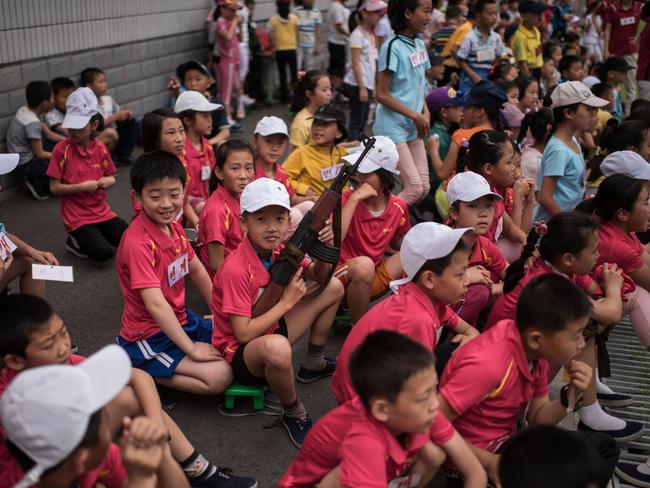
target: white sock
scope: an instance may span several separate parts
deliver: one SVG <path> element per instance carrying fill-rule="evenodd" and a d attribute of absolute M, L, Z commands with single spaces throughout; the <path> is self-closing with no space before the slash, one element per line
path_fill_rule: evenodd
<path fill-rule="evenodd" d="M 596 401 L 594 404 L 587 406 L 581 408 L 579 412 L 581 420 L 584 424 L 593 429 L 598 430 L 621 430 L 625 428 L 627 424 L 624 420 L 612 416 L 606 413 Z"/>
<path fill-rule="evenodd" d="M 614 394 L 614 391 L 601 381 L 598 374 L 597 368 L 594 372 L 597 393 L 602 394 Z"/>

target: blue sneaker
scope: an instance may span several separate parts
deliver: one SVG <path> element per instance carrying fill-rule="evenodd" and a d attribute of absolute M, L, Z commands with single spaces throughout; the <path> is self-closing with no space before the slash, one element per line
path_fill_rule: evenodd
<path fill-rule="evenodd" d="M 589 432 L 599 432 L 607 434 L 614 438 L 617 443 L 627 443 L 635 440 L 643 436 L 644 428 L 643 424 L 635 421 L 628 420 L 624 422 L 627 424 L 623 429 L 617 430 L 599 430 L 593 429 L 585 424 L 581 421 L 578 423 L 577 430 Z"/>
<path fill-rule="evenodd" d="M 297 448 L 301 448 L 303 442 L 308 432 L 312 426 L 312 421 L 308 415 L 304 420 L 296 417 L 289 417 L 286 415 L 281 416 L 281 423 L 287 431 L 291 441 Z"/>
<path fill-rule="evenodd" d="M 191 488 L 257 488 L 258 484 L 254 478 L 238 476 L 234 475 L 232 470 L 229 468 L 213 466 L 213 469 L 209 476 L 202 476 L 198 479 L 194 478 L 188 478 Z"/>
<path fill-rule="evenodd" d="M 298 372 L 297 377 L 297 381 L 304 384 L 313 382 L 326 377 L 331 376 L 334 374 L 336 367 L 336 359 L 329 357 L 325 357 L 325 366 L 320 370 L 310 370 L 301 366 Z"/>

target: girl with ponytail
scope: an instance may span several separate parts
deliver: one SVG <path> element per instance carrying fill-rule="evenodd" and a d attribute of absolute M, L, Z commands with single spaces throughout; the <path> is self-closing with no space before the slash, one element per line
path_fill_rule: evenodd
<path fill-rule="evenodd" d="M 522 173 L 523 177 L 537 181 L 540 166 L 543 153 L 552 130 L 553 120 L 552 113 L 549 108 L 544 107 L 536 111 L 532 111 L 527 113 L 522 121 L 518 139 L 517 141 L 521 147 L 524 142 L 532 138 L 532 143 L 523 146 L 521 163 Z"/>

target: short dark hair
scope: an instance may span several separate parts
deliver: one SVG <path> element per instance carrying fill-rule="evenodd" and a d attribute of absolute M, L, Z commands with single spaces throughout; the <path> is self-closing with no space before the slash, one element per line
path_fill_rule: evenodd
<path fill-rule="evenodd" d="M 537 426 L 523 430 L 509 439 L 503 447 L 499 464 L 499 474 L 503 488 L 534 488 L 567 487 L 585 488 L 592 485 L 601 487 L 603 478 L 608 479 L 603 466 L 602 458 L 593 446 L 574 434 L 553 426 Z M 610 438 L 611 443 L 616 442 Z M 616 448 L 614 443 L 611 447 Z"/>
<path fill-rule="evenodd" d="M 517 89 L 519 92 L 519 85 L 514 81 L 512 81 L 503 79 L 501 80 L 496 82 L 496 83 L 503 91 L 503 92 L 507 94 L 507 92 L 513 89 Z M 502 65 L 510 69 L 511 65 L 504 63 L 503 62 L 500 66 Z"/>
<path fill-rule="evenodd" d="M 417 282 L 424 271 L 432 271 L 435 275 L 440 276 L 443 274 L 445 269 L 450 265 L 453 256 L 457 251 L 469 252 L 470 248 L 466 242 L 462 239 L 460 239 L 453 250 L 446 256 L 440 258 L 427 260 L 421 267 L 414 276 L 412 280 L 413 282 Z"/>
<path fill-rule="evenodd" d="M 580 59 L 576 56 L 572 55 L 568 55 L 562 57 L 559 63 L 558 70 L 559 70 L 561 74 L 565 71 L 569 70 L 574 63 L 581 63 Z"/>
<path fill-rule="evenodd" d="M 615 174 L 606 178 L 602 181 L 594 198 L 594 206 L 596 215 L 605 221 L 611 221 L 615 216 L 618 210 L 623 209 L 628 211 L 632 210 L 634 205 L 647 183 L 646 181 L 638 180 L 626 175 L 620 174 Z"/>
<path fill-rule="evenodd" d="M 475 5 L 475 15 L 477 15 L 481 13 L 485 10 L 486 5 L 491 4 L 497 4 L 496 0 L 478 0 Z"/>
<path fill-rule="evenodd" d="M 160 140 L 163 121 L 168 118 L 172 118 L 181 120 L 181 117 L 169 108 L 160 108 L 144 115 L 141 124 L 141 146 L 145 152 L 151 152 L 160 149 Z"/>
<path fill-rule="evenodd" d="M 30 342 L 32 334 L 42 329 L 56 313 L 48 302 L 42 298 L 31 294 L 21 293 L 20 294 L 10 295 L 0 301 L 0 309 L 2 317 L 2 332 L 0 336 L 0 358 L 10 354 L 24 357 L 26 348 Z"/>
<path fill-rule="evenodd" d="M 53 94 L 51 85 L 46 81 L 33 81 L 28 83 L 25 89 L 25 94 L 27 106 L 31 108 L 35 108 L 45 101 L 49 101 Z"/>
<path fill-rule="evenodd" d="M 591 87 L 591 91 L 595 96 L 603 98 L 604 95 L 609 92 L 613 90 L 613 86 L 605 82 L 600 82 L 595 84 Z"/>
<path fill-rule="evenodd" d="M 53 79 L 50 83 L 53 91 L 53 94 L 56 95 L 60 92 L 67 89 L 74 89 L 75 87 L 74 81 L 69 78 L 65 77 L 58 77 Z"/>
<path fill-rule="evenodd" d="M 160 181 L 166 178 L 180 181 L 185 188 L 186 183 L 186 172 L 180 160 L 174 155 L 165 151 L 158 150 L 148 153 L 142 154 L 133 165 L 130 173 L 131 187 L 136 193 L 140 194 L 147 183 Z"/>
<path fill-rule="evenodd" d="M 197 111 L 190 109 L 178 113 L 178 115 L 186 130 L 187 130 L 187 125 L 184 118 L 188 118 L 194 121 Z"/>
<path fill-rule="evenodd" d="M 533 279 L 524 287 L 519 297 L 516 312 L 516 321 L 518 329 L 522 332 L 531 328 L 535 328 L 545 333 L 551 334 L 563 330 L 569 322 L 588 316 L 591 311 L 591 305 L 586 293 L 570 280 L 563 276 L 553 273 L 548 273 Z"/>
<path fill-rule="evenodd" d="M 88 85 L 93 83 L 97 77 L 104 73 L 104 71 L 98 68 L 90 67 L 83 70 L 80 75 L 80 84 L 79 82 L 80 87 L 85 87 Z"/>
<path fill-rule="evenodd" d="M 232 152 L 237 151 L 248 151 L 255 159 L 255 154 L 252 147 L 248 142 L 238 139 L 229 139 L 220 145 L 215 154 L 216 164 L 222 170 L 225 164 L 225 163 Z M 209 185 L 210 192 L 214 191 L 220 183 L 218 179 L 213 171 L 210 178 Z"/>
<path fill-rule="evenodd" d="M 379 330 L 368 335 L 359 347 L 355 349 L 350 358 L 349 367 L 352 384 L 360 399 L 366 408 L 370 408 L 370 401 L 377 396 L 385 397 L 389 402 L 394 403 L 401 392 L 407 380 L 422 371 L 435 367 L 435 359 L 432 352 L 419 343 L 397 332 L 386 330 Z"/>
<path fill-rule="evenodd" d="M 412 12 L 416 10 L 421 0 L 389 0 L 388 5 L 387 14 L 392 28 L 397 34 L 409 26 L 405 17 L 405 13 L 408 9 Z"/>

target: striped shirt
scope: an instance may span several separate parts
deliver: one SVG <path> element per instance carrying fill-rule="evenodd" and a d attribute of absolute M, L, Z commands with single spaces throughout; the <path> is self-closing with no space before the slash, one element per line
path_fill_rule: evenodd
<path fill-rule="evenodd" d="M 474 70 L 478 69 L 489 70 L 493 67 L 495 60 L 503 55 L 505 47 L 501 38 L 496 32 L 492 31 L 486 39 L 476 26 L 465 37 L 457 54 L 458 58 L 466 62 Z"/>
<path fill-rule="evenodd" d="M 295 7 L 294 13 L 298 18 L 298 46 L 301 48 L 311 48 L 315 47 L 315 34 L 317 27 L 322 24 L 322 14 L 318 9 L 314 8 L 308 9 L 302 6 Z"/>
<path fill-rule="evenodd" d="M 454 25 L 444 25 L 432 36 L 431 43 L 431 48 L 434 53 L 438 55 L 442 55 L 443 50 L 448 41 L 453 33 L 454 33 L 458 26 Z"/>

